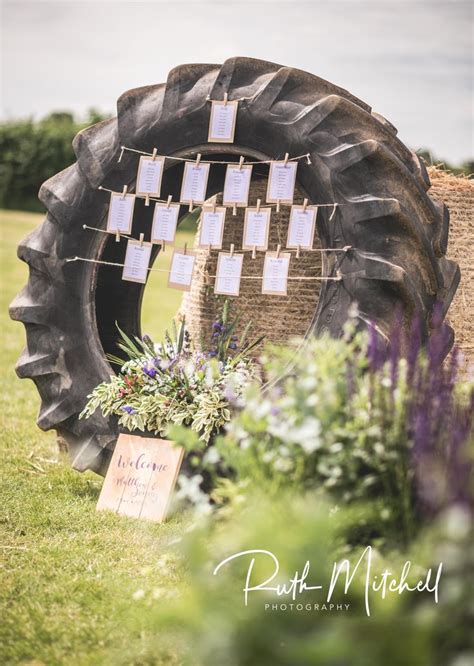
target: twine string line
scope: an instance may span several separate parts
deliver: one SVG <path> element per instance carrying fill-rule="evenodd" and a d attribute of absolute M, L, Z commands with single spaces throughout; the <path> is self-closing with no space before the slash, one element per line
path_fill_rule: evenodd
<path fill-rule="evenodd" d="M 79 261 L 117 267 L 124 268 L 125 264 L 116 262 L 112 262 L 75 256 L 75 257 L 66 258 L 65 262 L 70 263 Z M 288 276 L 287 280 L 309 280 L 332 281 L 338 281 L 342 280 L 342 274 L 335 277 L 311 276 Z M 195 270 L 204 277 L 209 278 L 217 278 L 217 275 L 209 274 L 198 267 Z M 147 270 L 151 272 L 159 272 L 170 273 L 169 269 L 164 269 L 148 267 Z M 263 276 L 261 275 L 256 276 L 242 275 L 239 279 L 249 279 L 262 280 Z M 193 273 L 183 273 L 184 276 L 191 277 L 194 275 L 194 270 Z"/>
<path fill-rule="evenodd" d="M 145 156 L 153 157 L 153 153 L 121 145 L 119 150 L 121 150 L 118 162 L 121 162 L 124 152 L 131 152 Z M 239 162 L 233 161 L 210 160 L 206 159 L 199 163 L 210 164 L 217 164 L 224 165 L 239 166 Z M 172 160 L 192 163 L 196 163 L 196 158 L 188 158 L 166 155 L 161 155 L 158 157 L 163 157 L 167 160 Z M 262 160 L 244 161 L 243 166 L 248 165 L 269 164 L 276 161 L 283 161 L 283 159 L 277 159 Z M 299 161 L 300 160 L 306 158 L 308 163 L 310 163 L 310 153 L 308 152 L 300 155 L 288 158 L 287 162 Z"/>
<path fill-rule="evenodd" d="M 345 252 L 354 249 L 352 246 L 348 245 L 341 248 L 313 248 L 301 247 L 299 248 L 300 252 Z M 113 235 L 117 235 L 117 232 L 115 232 L 90 226 L 84 223 L 82 226 L 84 230 L 89 230 L 105 234 Z M 124 233 L 118 232 L 119 237 L 122 238 L 139 242 L 140 239 Z M 148 241 L 161 246 L 164 243 L 169 243 L 170 245 L 175 241 L 167 241 L 163 239 L 157 239 L 154 241 Z M 237 252 L 248 252 L 253 253 L 253 248 L 245 249 L 247 248 L 240 248 Z M 287 252 L 293 250 L 297 253 L 297 248 L 285 248 L 283 251 Z M 222 249 L 211 245 L 211 250 L 218 250 Z M 207 245 L 201 247 L 208 247 Z"/>

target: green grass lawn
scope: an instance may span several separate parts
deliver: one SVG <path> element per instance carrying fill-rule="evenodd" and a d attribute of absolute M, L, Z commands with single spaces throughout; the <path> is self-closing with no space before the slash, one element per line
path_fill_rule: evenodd
<path fill-rule="evenodd" d="M 165 545 L 182 531 L 184 519 L 172 519 L 162 526 L 138 521 L 94 510 L 103 479 L 92 473 L 79 474 L 71 469 L 66 457 L 59 455 L 54 432 L 42 433 L 35 424 L 40 400 L 33 382 L 16 378 L 14 365 L 25 342 L 24 326 L 9 319 L 7 306 L 27 280 L 27 267 L 15 257 L 17 243 L 42 220 L 42 215 L 5 211 L 0 213 L 2 290 L 1 297 L 2 355 L 1 430 L 2 434 L 0 504 L 1 537 L 0 604 L 0 664 L 13 664 L 144 664 L 139 655 L 156 628 L 146 622 L 149 606 L 164 603 L 167 592 L 173 590 L 182 573 Z M 165 288 L 166 273 L 153 273 L 145 295 L 144 330 L 159 338 L 163 331 L 163 297 L 159 298 L 161 314 L 158 323 L 153 307 L 159 289 L 166 293 L 167 318 L 171 319 L 179 306 L 181 292 Z M 192 243 L 192 232 L 182 232 L 179 242 Z M 171 654 L 153 663 L 178 663 Z M 163 266 L 171 259 L 169 251 L 159 262 Z"/>

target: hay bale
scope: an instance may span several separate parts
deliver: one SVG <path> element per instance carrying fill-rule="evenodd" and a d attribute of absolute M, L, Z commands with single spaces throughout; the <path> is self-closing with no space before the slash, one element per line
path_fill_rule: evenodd
<path fill-rule="evenodd" d="M 474 363 L 474 219 L 473 215 L 474 205 L 474 181 L 464 177 L 459 177 L 435 167 L 430 167 L 429 172 L 432 186 L 429 192 L 433 199 L 443 201 L 448 207 L 450 214 L 450 227 L 447 256 L 458 263 L 461 271 L 461 281 L 448 312 L 447 320 L 453 328 L 455 333 L 455 344 L 462 352 L 465 357 L 465 366 Z"/>
<path fill-rule="evenodd" d="M 248 321 L 252 321 L 252 335 L 265 335 L 267 341 L 275 343 L 283 343 L 293 336 L 303 336 L 313 320 L 319 297 L 321 282 L 314 280 L 297 281 L 289 280 L 287 297 L 261 295 L 261 279 L 242 279 L 240 294 L 237 300 L 237 306 L 241 321 L 240 330 Z M 197 234 L 194 248 L 197 254 L 196 274 L 190 291 L 184 294 L 181 311 L 185 316 L 193 339 L 197 341 L 203 336 L 207 336 L 220 309 L 223 297 L 213 295 L 214 279 L 205 276 L 216 274 L 218 250 L 197 248 Z M 276 250 L 278 244 L 285 248 L 288 229 L 290 208 L 282 205 L 280 213 L 272 209 L 269 239 L 269 250 Z M 244 218 L 244 209 L 238 208 L 236 217 L 232 215 L 232 210 L 227 211 L 223 245 L 223 250 L 228 250 L 233 242 L 237 253 L 242 245 Z M 298 262 L 290 262 L 290 276 L 321 276 L 321 252 L 306 252 L 302 250 Z M 246 251 L 244 258 L 242 275 L 259 277 L 263 274 L 264 252 L 257 252 L 256 260 L 251 258 L 251 252 Z M 250 201 L 260 198 L 264 206 L 267 182 L 264 178 L 252 180 L 250 191 Z M 315 233 L 314 249 L 320 247 L 319 241 Z M 299 200 L 304 197 L 297 187 L 295 191 Z"/>
<path fill-rule="evenodd" d="M 447 256 L 459 264 L 461 271 L 461 282 L 448 313 L 447 319 L 455 331 L 455 342 L 465 356 L 465 364 L 474 363 L 474 221 L 472 215 L 474 200 L 474 181 L 431 167 L 429 171 L 432 184 L 430 195 L 436 200 L 444 201 L 450 212 L 450 230 Z M 277 343 L 286 342 L 291 337 L 304 335 L 311 324 L 317 306 L 321 285 L 318 281 L 289 281 L 288 296 L 284 297 L 261 295 L 261 280 L 242 280 L 238 308 L 243 323 L 252 320 L 254 334 L 264 334 L 269 341 Z M 181 310 L 185 316 L 194 339 L 199 340 L 203 335 L 207 336 L 217 315 L 222 297 L 216 297 L 213 292 L 214 280 L 205 275 L 215 275 L 218 251 L 196 248 L 198 272 L 190 291 L 184 295 Z M 321 253 L 301 251 L 301 259 L 290 263 L 290 276 L 317 276 L 321 274 Z M 289 218 L 289 207 L 284 206 L 279 214 L 273 211 L 270 230 L 269 249 L 274 250 L 279 242 L 285 247 Z M 243 230 L 244 210 L 240 208 L 236 217 L 228 210 L 224 236 L 223 248 L 228 250 L 232 242 L 236 248 L 241 247 Z M 243 275 L 262 276 L 264 253 L 259 251 L 255 260 L 246 252 L 243 267 Z M 250 200 L 255 201 L 258 197 L 265 201 L 266 180 L 262 179 L 252 182 Z M 301 200 L 304 195 L 296 188 L 296 200 Z M 320 247 L 319 240 L 315 237 L 314 248 Z"/>

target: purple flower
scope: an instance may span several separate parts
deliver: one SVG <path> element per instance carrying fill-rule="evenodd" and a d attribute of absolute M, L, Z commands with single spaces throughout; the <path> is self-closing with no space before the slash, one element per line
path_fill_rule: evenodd
<path fill-rule="evenodd" d="M 153 378 L 155 377 L 157 373 L 156 369 L 152 367 L 150 368 L 149 368 L 145 366 L 142 369 L 145 374 L 151 378 Z"/>
<path fill-rule="evenodd" d="M 213 329 L 216 331 L 221 332 L 223 329 L 224 328 L 222 324 L 221 323 L 216 321 L 216 322 L 213 323 Z"/>
<path fill-rule="evenodd" d="M 237 344 L 235 342 L 232 342 L 229 344 L 229 348 L 233 350 L 237 349 Z"/>
<path fill-rule="evenodd" d="M 131 407 L 132 406 L 126 405 L 124 406 L 122 406 L 122 410 L 130 414 L 136 413 L 136 410 Z"/>

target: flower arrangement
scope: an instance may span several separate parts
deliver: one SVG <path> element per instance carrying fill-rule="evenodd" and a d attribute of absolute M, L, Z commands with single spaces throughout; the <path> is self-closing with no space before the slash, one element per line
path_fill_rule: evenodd
<path fill-rule="evenodd" d="M 225 301 L 219 319 L 213 324 L 209 348 L 202 351 L 196 349 L 183 319 L 178 328 L 175 323 L 173 337 L 167 332 L 163 343 L 155 344 L 149 336 L 131 338 L 119 329 L 121 338 L 118 345 L 127 357 L 126 361 L 116 356 L 108 356 L 111 362 L 120 366 L 120 372 L 96 387 L 88 397 L 88 401 L 80 417 L 88 418 L 99 408 L 104 416 L 116 415 L 121 426 L 128 430 L 148 431 L 160 436 L 166 436 L 171 425 L 191 427 L 205 445 L 231 418 L 230 402 L 239 398 L 248 382 L 259 380 L 258 366 L 251 359 L 250 352 L 262 342 L 262 337 L 249 342 L 250 322 L 245 328 L 240 338 L 236 333 L 237 318 L 232 320 L 229 315 L 229 302 Z"/>
<path fill-rule="evenodd" d="M 355 331 L 349 323 L 344 339 L 319 338 L 308 341 L 305 352 L 296 356 L 294 347 L 276 349 L 262 357 L 263 371 L 271 380 L 269 389 L 263 392 L 260 386 L 249 386 L 244 395 L 244 407 L 227 426 L 225 437 L 217 438 L 215 450 L 220 469 L 238 484 L 251 484 L 277 494 L 286 488 L 323 492 L 339 507 L 357 502 L 366 503 L 376 509 L 370 529 L 374 533 L 390 535 L 409 544 L 423 520 L 455 505 L 474 506 L 474 499 L 469 487 L 474 461 L 474 453 L 469 447 L 473 431 L 474 387 L 472 382 L 457 379 L 457 352 L 453 352 L 450 360 L 442 364 L 447 332 L 442 322 L 433 321 L 432 335 L 426 348 L 421 347 L 417 321 L 408 339 L 403 341 L 398 324 L 392 332 L 390 349 L 382 344 L 374 329 L 368 334 Z M 215 483 L 222 486 L 222 479 L 215 479 Z"/>

